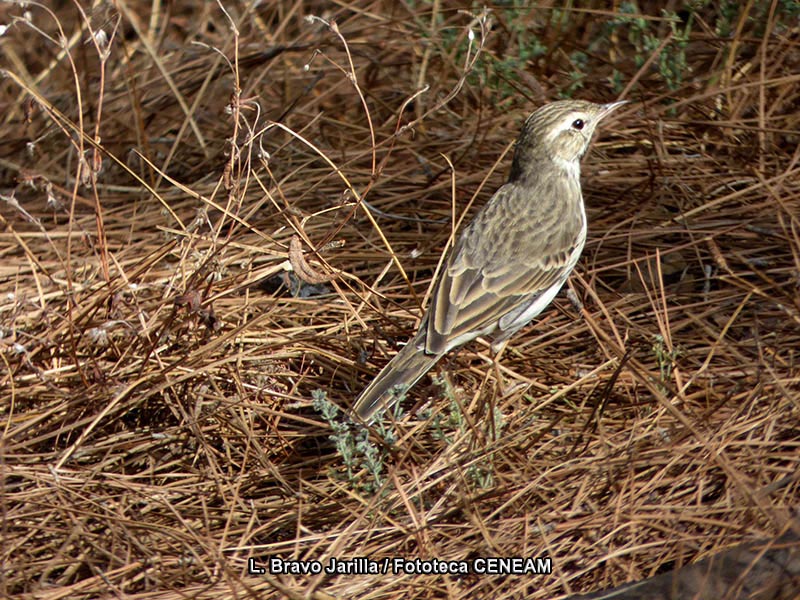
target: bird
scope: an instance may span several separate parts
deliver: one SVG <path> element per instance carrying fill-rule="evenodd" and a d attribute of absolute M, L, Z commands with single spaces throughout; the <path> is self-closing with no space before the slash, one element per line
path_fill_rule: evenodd
<path fill-rule="evenodd" d="M 517 139 L 507 182 L 498 189 L 459 236 L 449 251 L 434 286 L 431 301 L 416 333 L 360 394 L 353 405 L 354 414 L 368 425 L 389 408 L 447 353 L 479 337 L 489 337 L 496 355 L 508 339 L 545 309 L 558 293 L 578 261 L 586 240 L 587 222 L 580 184 L 580 162 L 599 123 L 627 101 L 600 104 L 579 100 L 560 100 L 543 105 L 528 116 Z"/>

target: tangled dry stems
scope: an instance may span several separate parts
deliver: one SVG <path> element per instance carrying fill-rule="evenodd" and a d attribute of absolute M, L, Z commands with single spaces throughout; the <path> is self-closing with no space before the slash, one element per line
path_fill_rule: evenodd
<path fill-rule="evenodd" d="M 383 465 L 376 489 L 364 469 L 346 474 L 328 423 L 310 405 L 316 389 L 343 409 L 415 328 L 437 263 L 457 223 L 503 181 L 510 144 L 527 110 L 568 87 L 571 49 L 584 48 L 610 13 L 575 10 L 545 44 L 549 52 L 507 78 L 492 65 L 519 50 L 506 12 L 491 13 L 494 27 L 445 3 L 427 7 L 367 1 L 302 7 L 319 18 L 304 21 L 298 5 L 279 1 L 258 8 L 176 5 L 150 18 L 146 4 L 126 1 L 82 15 L 74 4 L 55 15 L 38 6 L 5 5 L 3 113 L 0 297 L 2 416 L 2 595 L 53 599 L 71 597 L 557 597 L 640 579 L 745 540 L 782 532 L 800 495 L 796 479 L 777 489 L 767 487 L 797 472 L 799 463 L 800 213 L 798 27 L 778 19 L 746 20 L 727 39 L 713 36 L 711 8 L 687 46 L 691 75 L 671 92 L 647 64 L 638 67 L 624 38 L 614 39 L 608 55 L 593 54 L 580 96 L 609 101 L 612 68 L 624 72 L 633 104 L 605 129 L 583 167 L 590 218 L 589 244 L 570 286 L 579 303 L 562 297 L 536 323 L 516 338 L 496 366 L 487 346 L 475 343 L 442 363 L 443 384 L 422 384 L 410 395 L 390 448 L 373 432 Z M 524 577 L 304 576 L 247 575 L 248 558 L 264 563 L 272 556 L 297 559 L 412 557 L 550 556 L 554 574 Z M 548 22 L 550 8 L 528 13 L 530 28 Z M 516 90 L 503 96 L 497 81 Z"/>

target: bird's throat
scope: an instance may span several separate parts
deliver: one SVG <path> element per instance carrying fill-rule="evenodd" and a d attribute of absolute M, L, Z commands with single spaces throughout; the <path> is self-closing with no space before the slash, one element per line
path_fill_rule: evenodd
<path fill-rule="evenodd" d="M 560 157 L 553 157 L 554 164 L 560 169 L 564 171 L 567 176 L 576 179 L 580 179 L 580 164 L 579 160 L 567 160 Z"/>

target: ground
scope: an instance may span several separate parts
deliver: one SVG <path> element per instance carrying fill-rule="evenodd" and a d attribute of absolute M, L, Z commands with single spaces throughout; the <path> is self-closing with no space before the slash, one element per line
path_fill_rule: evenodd
<path fill-rule="evenodd" d="M 547 2 L 532 8 L 450 2 L 128 2 L 2 4 L 2 149 L 0 153 L 0 404 L 3 556 L 0 596 L 26 598 L 563 598 L 649 577 L 744 542 L 780 535 L 800 501 L 800 52 L 797 2 L 623 2 L 612 12 L 605 3 Z M 478 341 L 449 356 L 402 401 L 402 410 L 371 429 L 349 422 L 347 407 L 416 329 L 434 271 L 452 235 L 505 179 L 514 138 L 528 113 L 545 102 L 568 97 L 598 101 L 631 100 L 603 126 L 582 166 L 589 223 L 588 244 L 565 292 L 494 361 L 487 343 Z M 518 574 L 477 573 L 483 559 L 532 558 L 537 570 Z M 421 574 L 394 567 L 394 558 L 425 569 L 446 560 L 470 567 L 468 573 Z M 306 572 L 335 558 L 345 573 Z M 294 561 L 294 572 L 276 573 L 271 560 Z"/>

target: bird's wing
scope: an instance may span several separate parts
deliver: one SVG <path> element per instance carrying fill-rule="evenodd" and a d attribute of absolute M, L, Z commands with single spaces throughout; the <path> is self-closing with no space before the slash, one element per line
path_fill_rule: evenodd
<path fill-rule="evenodd" d="M 428 313 L 425 347 L 428 352 L 439 353 L 493 329 L 502 317 L 522 305 L 529 305 L 554 286 L 562 284 L 574 263 L 574 252 L 583 242 L 582 222 L 564 227 L 550 211 L 540 220 L 527 220 L 521 224 L 522 216 L 513 210 L 494 210 L 493 206 L 504 206 L 502 195 L 515 193 L 513 186 L 504 186 L 462 234 L 448 258 L 432 298 Z"/>

